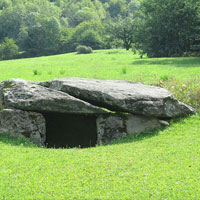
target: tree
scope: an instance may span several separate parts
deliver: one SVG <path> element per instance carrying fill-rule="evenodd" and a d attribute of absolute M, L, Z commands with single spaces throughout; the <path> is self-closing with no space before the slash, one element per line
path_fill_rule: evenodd
<path fill-rule="evenodd" d="M 72 41 L 72 37 L 74 30 L 75 29 L 71 28 L 62 27 L 59 41 L 59 53 L 63 53 L 72 52 L 76 49 L 73 48 L 75 48 L 73 43 Z"/>
<path fill-rule="evenodd" d="M 95 20 L 98 18 L 98 13 L 97 15 L 96 9 L 92 1 L 88 0 L 71 0 L 73 1 L 68 1 L 66 2 L 64 7 L 62 10 L 62 16 L 68 18 L 68 20 L 70 27 L 75 27 L 84 21 Z"/>
<path fill-rule="evenodd" d="M 148 57 L 161 57 L 178 56 L 182 56 L 185 52 L 189 52 L 193 43 L 192 35 L 194 34 L 194 27 L 196 27 L 198 23 L 199 1 L 195 0 L 164 0 L 144 0 L 142 4 L 142 8 L 144 20 L 137 28 L 137 32 L 135 36 L 135 43 L 137 48 L 142 50 L 143 53 L 147 53 Z"/>
<path fill-rule="evenodd" d="M 72 36 L 71 43 L 70 41 L 73 50 L 75 50 L 76 46 L 81 45 L 85 45 L 90 46 L 94 49 L 98 49 L 102 47 L 102 38 L 104 34 L 104 28 L 100 21 L 87 21 L 78 25 L 75 29 Z"/>
<path fill-rule="evenodd" d="M 199 5 L 198 17 L 196 26 L 193 27 L 193 30 L 191 34 L 191 40 L 193 41 L 191 47 L 191 52 L 192 52 L 196 55 L 200 56 L 200 7 Z"/>
<path fill-rule="evenodd" d="M 95 11 L 91 9 L 86 7 L 87 8 L 84 8 L 80 10 L 78 10 L 74 16 L 73 20 L 74 22 L 72 23 L 76 26 L 85 21 L 93 21 L 97 20 L 97 21 L 99 20 L 99 16 L 98 15 Z"/>
<path fill-rule="evenodd" d="M 15 42 L 14 39 L 10 38 L 7 38 L 7 37 L 3 40 L 5 41 L 1 44 L 0 45 L 0 58 L 4 60 L 11 59 L 15 57 L 19 52 L 18 51 L 18 47 Z"/>
<path fill-rule="evenodd" d="M 123 16 L 126 14 L 126 1 L 122 0 L 111 0 L 109 3 L 108 12 L 109 12 L 111 17 L 114 18 L 120 15 Z"/>
<path fill-rule="evenodd" d="M 107 27 L 107 33 L 111 35 L 112 39 L 111 37 L 112 40 L 118 39 L 116 40 L 121 40 L 123 42 L 123 46 L 128 50 L 131 48 L 134 38 L 135 27 L 135 23 L 134 19 L 130 16 L 125 18 L 119 17 L 118 17 L 115 21 L 110 23 Z"/>
<path fill-rule="evenodd" d="M 79 43 L 86 46 L 90 46 L 93 49 L 98 49 L 102 48 L 102 41 L 99 34 L 96 32 L 92 30 L 87 30 L 81 34 L 80 38 Z"/>
<path fill-rule="evenodd" d="M 5 9 L 1 12 L 0 13 L 0 41 L 4 40 L 5 37 L 7 37 L 11 38 L 16 39 L 19 31 L 19 29 L 23 20 L 23 16 L 25 16 L 25 9 L 23 5 L 21 5 L 17 6 L 9 7 Z"/>
<path fill-rule="evenodd" d="M 40 16 L 38 16 L 35 20 L 35 25 L 31 27 L 28 27 L 28 35 L 25 41 L 24 45 L 29 55 L 34 56 L 49 55 L 57 53 L 61 30 L 60 24 L 58 20 L 54 17 L 49 17 L 51 18 Z"/>
<path fill-rule="evenodd" d="M 134 15 L 139 11 L 141 4 L 139 0 L 132 0 L 128 3 L 127 8 L 127 12 L 132 15 Z"/>
<path fill-rule="evenodd" d="M 12 1 L 10 0 L 1 0 L 0 3 L 0 10 L 2 10 L 12 5 Z"/>

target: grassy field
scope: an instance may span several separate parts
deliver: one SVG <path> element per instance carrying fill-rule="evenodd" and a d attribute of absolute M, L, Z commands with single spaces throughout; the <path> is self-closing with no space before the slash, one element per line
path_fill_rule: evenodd
<path fill-rule="evenodd" d="M 118 79 L 135 81 L 139 81 L 141 80 L 147 84 L 164 77 L 171 77 L 175 76 L 181 79 L 188 79 L 193 76 L 200 75 L 200 58 L 191 57 L 179 58 L 154 58 L 150 59 L 146 58 L 140 59 L 138 55 L 133 55 L 132 51 L 118 50 L 103 50 L 101 51 L 96 51 L 95 53 L 86 55 L 73 53 L 53 56 L 35 58 L 4 61 L 0 61 L 0 80 L 4 80 L 12 78 L 23 78 L 23 79 L 40 81 L 45 80 L 50 80 L 56 77 L 83 77 L 87 78 L 110 79 Z"/>
<path fill-rule="evenodd" d="M 39 148 L 23 140 L 12 139 L 4 136 L 0 136 L 0 199 L 12 200 L 10 199 L 23 200 L 31 199 L 34 200 L 52 200 L 56 199 L 63 200 L 86 200 L 130 200 L 135 199 L 139 200 L 148 199 L 176 199 L 182 199 L 195 200 L 200 199 L 200 136 L 199 132 L 200 128 L 200 114 L 183 120 L 177 123 L 173 123 L 170 127 L 162 131 L 151 133 L 137 137 L 132 137 L 120 140 L 111 145 L 84 149 L 51 149 Z"/>
<path fill-rule="evenodd" d="M 85 200 L 115 200 L 172 199 L 195 200 L 200 198 L 200 111 L 198 114 L 178 121 L 171 121 L 170 126 L 163 130 L 140 135 L 119 140 L 110 145 L 81 149 L 76 148 L 70 149 L 47 149 L 38 147 L 25 140 L 19 139 L 14 139 L 7 136 L 0 136 L 0 200 Z M 146 83 L 158 82 L 170 79 L 170 77 L 175 76 L 179 79 L 185 81 L 189 80 L 200 73 L 200 58 L 177 58 L 141 59 L 137 56 L 123 50 L 110 50 L 108 51 L 98 51 L 93 54 L 87 55 L 82 55 L 70 54 L 46 57 L 6 61 L 0 61 L 0 80 L 12 78 L 21 78 L 29 80 L 50 80 L 57 77 L 69 77 L 73 76 L 106 79 L 120 79 L 137 81 L 141 80 Z"/>

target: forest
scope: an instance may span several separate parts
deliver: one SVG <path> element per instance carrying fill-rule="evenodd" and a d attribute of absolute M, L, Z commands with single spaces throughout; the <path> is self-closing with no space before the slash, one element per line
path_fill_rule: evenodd
<path fill-rule="evenodd" d="M 199 56 L 200 48 L 200 2 L 197 0 L 0 0 L 0 60 L 60 54 L 74 52 L 78 45 L 84 45 L 96 49 L 124 48 L 127 50 L 131 49 L 136 53 L 150 57 Z"/>

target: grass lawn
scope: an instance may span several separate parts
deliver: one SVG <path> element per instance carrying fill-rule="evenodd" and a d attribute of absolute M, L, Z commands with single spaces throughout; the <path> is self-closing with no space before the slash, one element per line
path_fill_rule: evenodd
<path fill-rule="evenodd" d="M 12 78 L 21 78 L 23 79 L 40 81 L 45 80 L 50 80 L 56 77 L 83 77 L 87 78 L 110 79 L 118 79 L 135 81 L 139 81 L 141 80 L 146 83 L 150 83 L 155 80 L 165 77 L 170 77 L 175 76 L 181 79 L 186 79 L 200 74 L 200 58 L 191 57 L 179 58 L 151 58 L 153 59 L 146 58 L 140 59 L 138 55 L 133 55 L 132 51 L 118 50 L 103 50 L 101 51 L 96 51 L 92 54 L 85 55 L 73 53 L 53 56 L 35 58 L 4 61 L 0 61 L 0 80 L 4 80 Z"/>
<path fill-rule="evenodd" d="M 14 139 L 7 136 L 0 136 L 0 200 L 100 200 L 116 200 L 171 199 L 196 200 L 200 199 L 200 111 L 198 114 L 179 121 L 172 121 L 170 127 L 160 131 L 127 138 L 119 140 L 109 145 L 82 149 L 75 148 L 71 149 L 51 149 L 41 148 L 34 145 L 26 140 L 18 139 Z M 200 74 L 200 58 L 169 58 L 141 59 L 137 56 L 123 50 L 108 50 L 106 51 L 97 51 L 93 54 L 87 55 L 77 55 L 73 53 L 69 54 L 36 58 L 5 61 L 0 61 L 0 80 L 12 78 L 21 78 L 29 80 L 50 80 L 57 77 L 69 77 L 73 76 L 80 77 L 107 79 L 142 80 L 143 82 L 150 83 L 156 79 L 162 79 L 166 77 L 176 76 L 182 80 L 186 80 Z"/>
<path fill-rule="evenodd" d="M 35 199 L 50 199 L 98 200 L 145 199 L 200 199 L 200 114 L 175 123 L 163 131 L 155 132 L 137 137 L 132 137 L 120 140 L 111 145 L 97 147 L 84 149 L 51 149 L 39 148 L 23 140 L 12 139 L 4 136 L 0 136 L 0 199 L 14 199 L 18 200 Z"/>

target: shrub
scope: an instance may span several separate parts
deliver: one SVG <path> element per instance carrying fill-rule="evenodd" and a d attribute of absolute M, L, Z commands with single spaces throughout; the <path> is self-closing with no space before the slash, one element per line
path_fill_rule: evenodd
<path fill-rule="evenodd" d="M 179 100 L 197 109 L 200 109 L 200 76 L 195 76 L 187 80 L 181 80 L 175 77 L 168 78 L 167 80 L 160 80 L 158 85 L 167 89 L 168 90 Z"/>
<path fill-rule="evenodd" d="M 78 45 L 76 48 L 76 52 L 79 54 L 87 54 L 92 53 L 92 48 L 90 47 L 85 46 L 81 45 Z"/>
<path fill-rule="evenodd" d="M 36 69 L 34 69 L 33 72 L 34 75 L 40 75 L 43 74 Z"/>
<path fill-rule="evenodd" d="M 38 75 L 38 70 L 34 69 L 33 72 L 34 75 Z"/>

